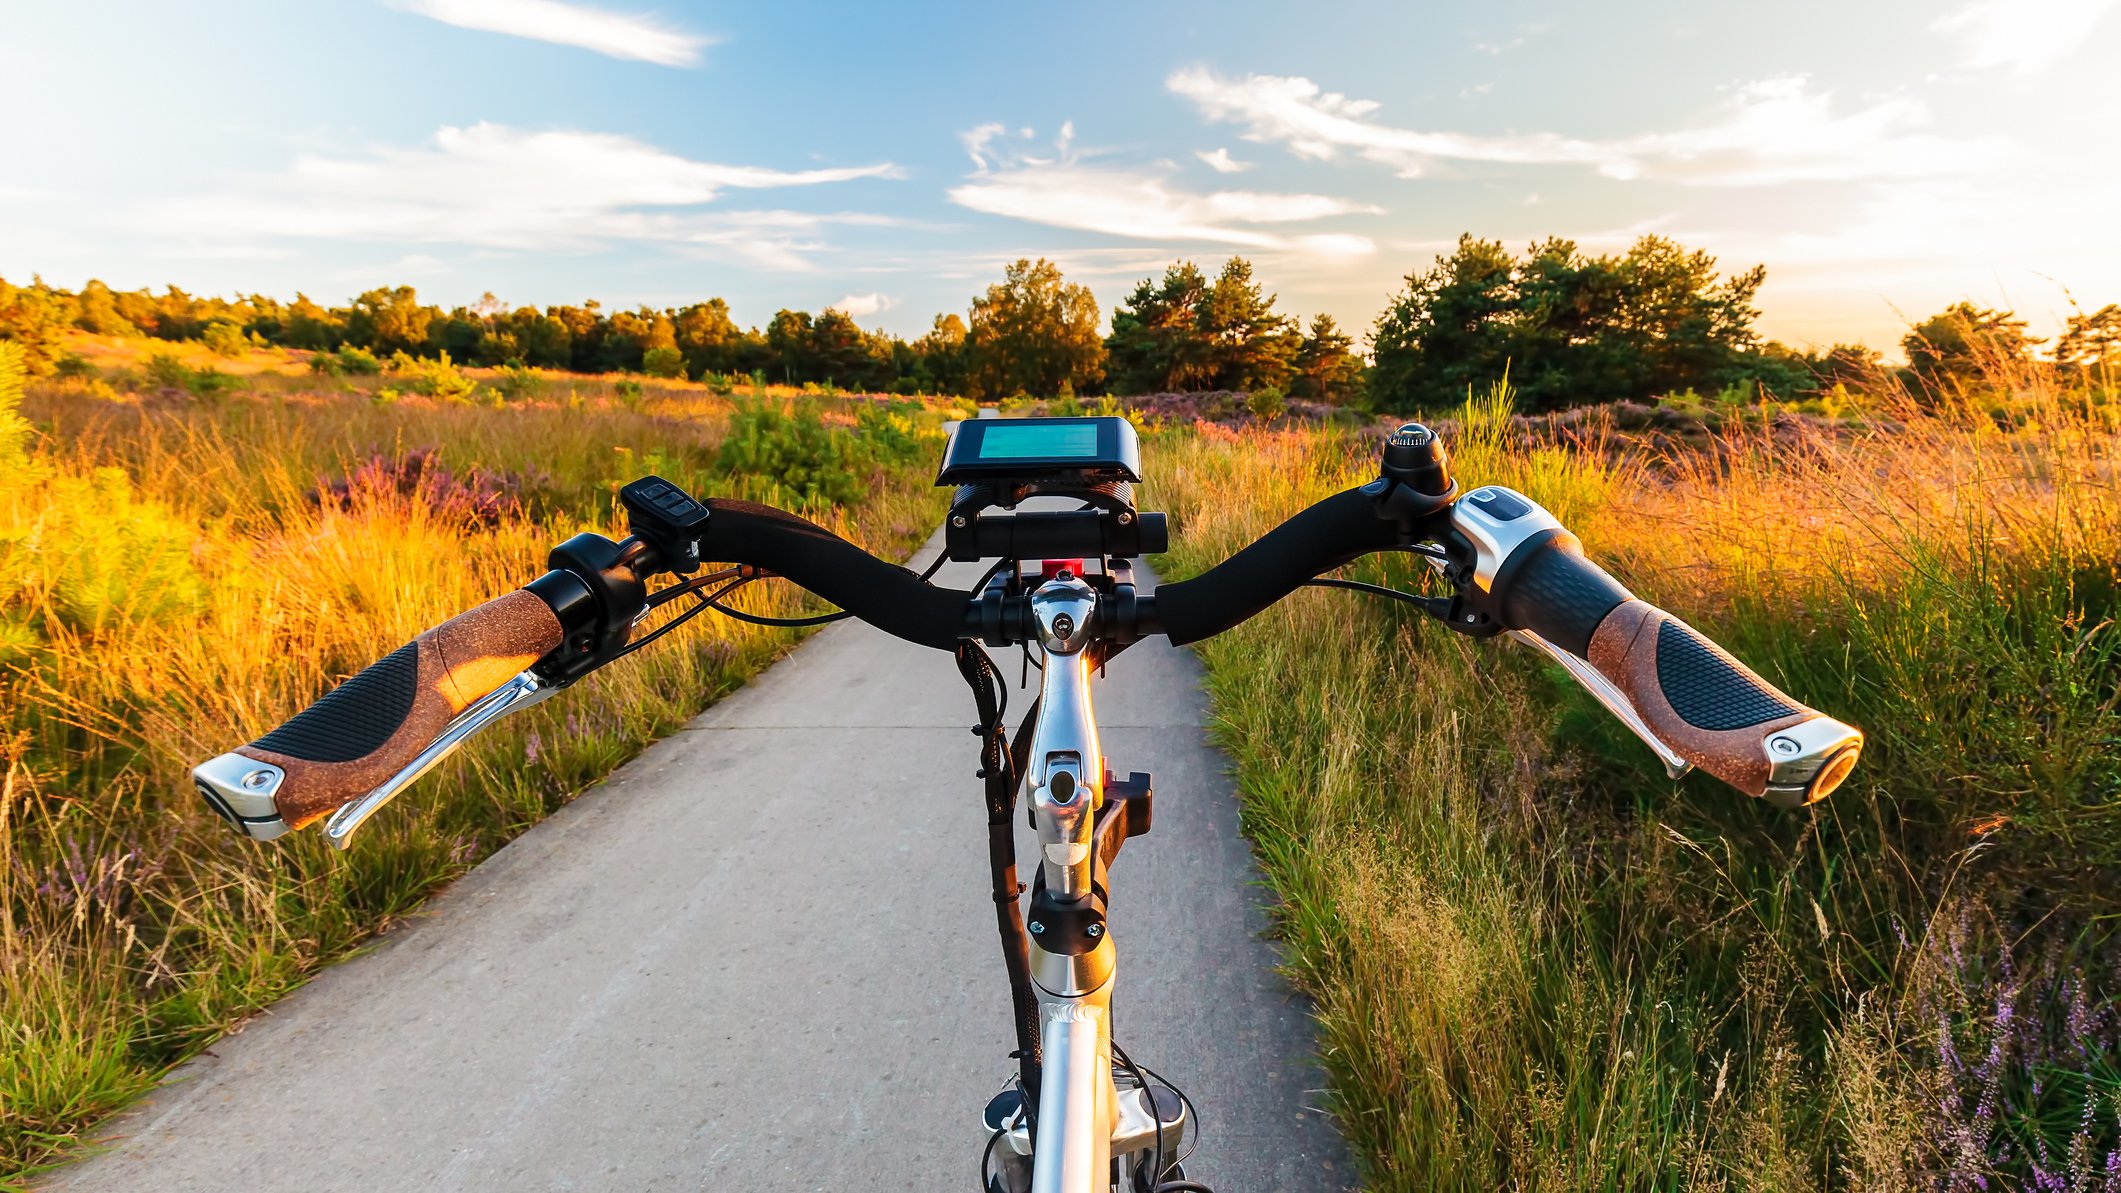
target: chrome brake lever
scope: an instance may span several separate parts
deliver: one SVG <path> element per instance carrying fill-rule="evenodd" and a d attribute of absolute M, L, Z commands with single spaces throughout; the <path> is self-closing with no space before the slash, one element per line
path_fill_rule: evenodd
<path fill-rule="evenodd" d="M 1529 630 L 1511 630 L 1510 636 L 1536 647 L 1558 663 L 1613 715 L 1639 737 L 1658 757 L 1670 778 L 1679 779 L 1692 769 L 1692 765 L 1650 729 L 1630 699 L 1587 662 Z"/>
<path fill-rule="evenodd" d="M 353 832 L 405 788 L 443 760 L 471 736 L 508 713 L 530 707 L 559 689 L 547 686 L 534 674 L 526 670 L 457 715 L 446 725 L 436 739 L 400 771 L 362 797 L 341 807 L 328 819 L 324 830 L 326 839 L 335 849 L 346 850 Z"/>
<path fill-rule="evenodd" d="M 1628 697 L 1583 659 L 1547 640 L 1532 630 L 1507 630 L 1509 636 L 1535 647 L 1564 668 L 1580 685 L 1649 747 L 1663 765 L 1669 777 L 1676 780 L 1692 770 L 1692 764 L 1652 731 Z M 1446 575 L 1446 560 L 1430 555 L 1427 560 L 1438 573 Z"/>

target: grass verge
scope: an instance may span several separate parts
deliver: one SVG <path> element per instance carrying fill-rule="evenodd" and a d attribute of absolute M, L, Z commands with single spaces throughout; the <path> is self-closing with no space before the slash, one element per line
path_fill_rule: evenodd
<path fill-rule="evenodd" d="M 1785 815 L 1697 775 L 1678 784 L 1555 667 L 1515 646 L 1475 642 L 1342 592 L 1304 591 L 1235 632 L 1203 644 L 1219 740 L 1237 758 L 1246 827 L 1281 904 L 1293 978 L 1315 998 L 1333 1104 L 1376 1190 L 2114 1188 L 2121 1179 L 2121 962 L 2113 931 L 2121 895 L 2121 637 L 2113 625 L 2121 513 L 2111 412 L 2039 390 L 2020 394 L 2015 422 L 1911 411 L 1864 432 L 1830 434 L 1766 415 L 1685 450 L 1649 453 L 1579 425 L 1569 441 L 1523 439 L 1496 398 L 1454 414 L 1449 439 L 1462 482 L 1515 485 L 1547 505 L 1638 593 L 1690 619 L 1793 694 L 1867 728 L 1872 742 L 1854 780 L 1817 810 Z M 1148 455 L 1181 529 L 1168 573 L 1195 574 L 1317 497 L 1374 477 L 1375 443 L 1344 434 L 1308 431 L 1202 432 L 1161 437 Z M 1422 582 L 1402 560 L 1365 562 L 1353 574 L 1404 585 Z"/>

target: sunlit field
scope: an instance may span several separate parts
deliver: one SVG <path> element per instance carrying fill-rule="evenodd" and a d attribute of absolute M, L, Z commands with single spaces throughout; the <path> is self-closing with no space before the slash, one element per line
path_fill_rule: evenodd
<path fill-rule="evenodd" d="M 1999 376 L 1925 414 L 1904 398 L 1841 393 L 1855 419 L 1800 418 L 1777 406 L 1725 409 L 1718 429 L 1654 441 L 1613 433 L 1608 416 L 1511 423 L 1499 398 L 1441 411 L 1462 483 L 1513 484 L 1546 504 L 1639 594 L 1689 618 L 1792 694 L 1867 729 L 1871 742 L 1853 780 L 1814 811 L 1782 813 L 1698 775 L 1674 785 L 1643 746 L 1530 650 L 1461 639 L 1392 605 L 1344 592 L 1305 591 L 1238 631 L 1204 644 L 1221 741 L 1237 758 L 1247 828 L 1281 899 L 1292 975 L 1316 998 L 1333 1104 L 1376 1189 L 2113 1189 L 2121 1168 L 2121 947 L 2121 632 L 2114 627 L 2120 521 L 2114 407 L 2028 372 Z M 1375 438 L 1297 429 L 1162 439 L 1152 451 L 1156 490 L 1184 527 L 1168 573 L 1200 570 L 1315 498 L 1374 476 Z M 1348 574 L 1418 584 L 1413 568 L 1369 562 Z"/>
<path fill-rule="evenodd" d="M 479 738 L 363 832 L 359 849 L 334 856 L 313 832 L 261 846 L 239 840 L 209 815 L 188 782 L 189 766 L 262 734 L 339 681 L 435 623 L 537 576 L 549 547 L 581 529 L 623 534 L 616 487 L 655 472 L 705 495 L 739 495 L 801 510 L 884 555 L 908 553 L 941 513 L 929 482 L 943 408 L 764 391 L 721 394 L 695 384 L 476 370 L 452 397 L 414 393 L 420 378 L 323 376 L 277 352 L 230 361 L 178 346 L 147 352 L 87 342 L 88 373 L 23 383 L 19 370 L 0 374 L 0 713 L 7 727 L 0 837 L 0 1185 L 67 1151 L 100 1117 L 150 1087 L 161 1072 L 316 972 L 784 652 L 797 636 L 713 617 Z M 753 611 L 792 611 L 799 598 L 760 584 Z M 201 383 L 178 367 L 234 378 Z"/>
<path fill-rule="evenodd" d="M 1458 638 L 1391 605 L 1346 592 L 1307 591 L 1200 650 L 1252 838 L 1277 897 L 1291 978 L 1315 1000 L 1332 1105 L 1373 1189 L 2111 1189 L 2121 1158 L 2121 724 L 2116 552 L 2121 526 L 2113 395 L 2027 365 L 1923 403 L 1880 380 L 1787 405 L 1726 395 L 1513 419 L 1506 390 L 1421 412 L 1445 431 L 1461 482 L 1514 484 L 1546 504 L 1638 593 L 1694 622 L 1797 697 L 1865 728 L 1871 741 L 1854 779 L 1816 810 L 1782 813 L 1698 775 L 1674 785 L 1640 744 L 1530 651 Z M 414 364 L 377 374 L 277 348 L 216 357 L 193 345 L 76 338 L 68 377 L 0 376 L 0 701 L 10 732 L 0 813 L 0 1171 L 11 1184 L 64 1157 L 169 1068 L 317 972 L 789 648 L 797 636 L 710 618 L 479 740 L 334 855 L 311 833 L 259 848 L 210 819 L 186 779 L 191 764 L 254 737 L 421 629 L 535 576 L 550 545 L 583 528 L 617 534 L 616 486 L 644 473 L 798 509 L 883 554 L 908 552 L 942 513 L 929 470 L 961 401 L 872 399 L 767 387 Z M 1149 504 L 1175 516 L 1168 577 L 1202 570 L 1316 498 L 1374 476 L 1380 421 L 1313 421 L 1233 396 L 1003 403 L 1011 411 L 1127 411 L 1144 430 Z M 1359 563 L 1350 575 L 1418 587 L 1427 577 L 1400 560 Z M 804 608 L 795 593 L 760 591 L 757 611 Z"/>

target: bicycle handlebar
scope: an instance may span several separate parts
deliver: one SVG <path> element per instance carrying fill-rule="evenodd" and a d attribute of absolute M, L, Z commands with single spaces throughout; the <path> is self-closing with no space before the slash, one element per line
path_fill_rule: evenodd
<path fill-rule="evenodd" d="M 1338 493 L 1300 512 L 1207 572 L 1113 606 L 1126 612 L 1101 630 L 1120 642 L 1162 632 L 1176 645 L 1200 641 L 1241 623 L 1327 570 L 1430 533 L 1451 539 L 1462 558 L 1451 573 L 1462 589 L 1448 621 L 1464 632 L 1530 631 L 1588 664 L 1634 705 L 1646 727 L 1678 756 L 1747 793 L 1790 806 L 1822 798 L 1853 768 L 1863 735 L 1789 698 L 1678 619 L 1636 598 L 1582 552 L 1577 540 L 1523 495 L 1491 487 L 1454 501 L 1455 489 L 1431 498 L 1421 527 L 1389 513 L 1390 486 L 1381 482 Z M 207 801 L 244 834 L 265 840 L 306 825 L 351 801 L 433 763 L 451 722 L 528 670 L 522 690 L 564 685 L 617 655 L 641 610 L 641 579 L 659 569 L 654 551 L 585 534 L 555 550 L 554 573 L 444 623 L 343 683 L 279 728 L 194 770 Z M 904 641 L 948 651 L 982 634 L 978 594 L 937 587 L 798 516 L 750 502 L 711 499 L 697 558 L 734 562 L 778 574 Z"/>
<path fill-rule="evenodd" d="M 1148 601 L 1158 624 L 1174 645 L 1182 645 L 1212 637 L 1243 622 L 1315 577 L 1363 555 L 1392 548 L 1399 541 L 1397 524 L 1376 517 L 1373 495 L 1351 488 L 1305 509 L 1216 566 L 1194 578 L 1160 586 Z"/>

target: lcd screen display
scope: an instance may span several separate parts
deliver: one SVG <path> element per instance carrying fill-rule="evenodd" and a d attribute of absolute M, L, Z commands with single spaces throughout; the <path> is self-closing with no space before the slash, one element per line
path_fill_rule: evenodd
<path fill-rule="evenodd" d="M 984 426 L 977 458 L 983 461 L 1025 459 L 1095 459 L 1098 455 L 1098 427 L 1093 423 L 1018 424 L 991 423 Z"/>

